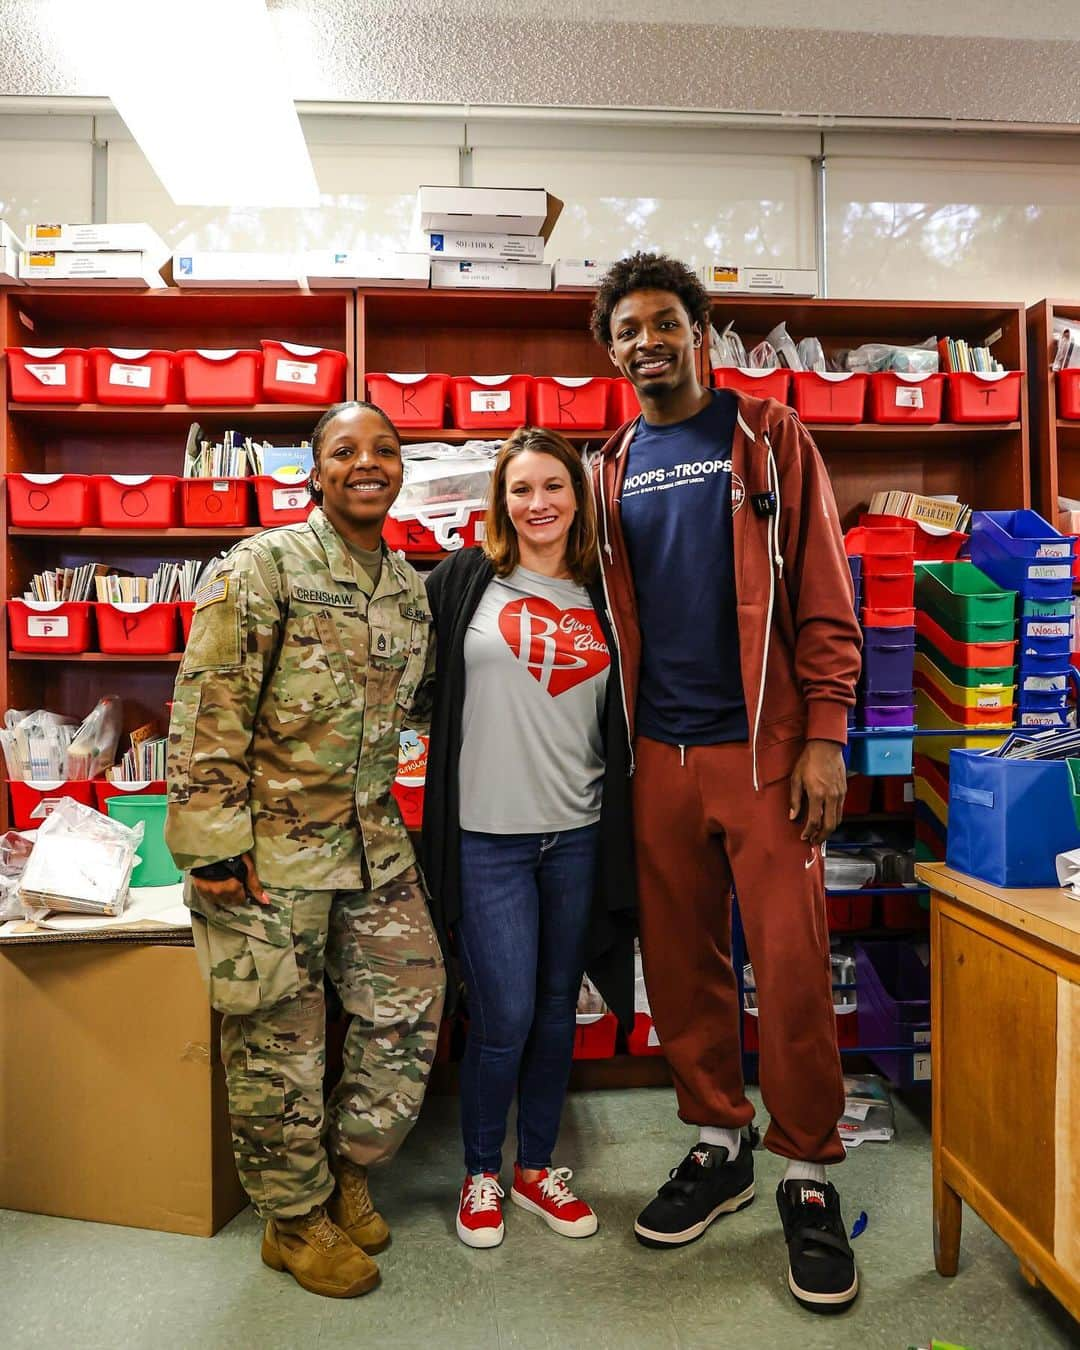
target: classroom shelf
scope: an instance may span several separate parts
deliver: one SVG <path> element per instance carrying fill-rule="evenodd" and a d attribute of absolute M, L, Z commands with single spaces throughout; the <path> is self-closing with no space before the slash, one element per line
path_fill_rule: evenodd
<path fill-rule="evenodd" d="M 61 426 L 67 431 L 91 431 L 114 426 L 119 429 L 141 431 L 185 428 L 191 423 L 224 425 L 239 431 L 253 424 L 313 428 L 323 410 L 318 406 L 299 404 L 259 404 L 247 407 L 227 406 L 190 406 L 186 404 L 171 404 L 155 407 L 90 404 L 56 404 L 8 403 L 8 415 L 24 423 L 39 423 L 46 427 Z"/>
<path fill-rule="evenodd" d="M 97 652 L 88 652 L 77 654 L 26 653 L 12 651 L 7 654 L 7 660 L 14 662 L 40 662 L 69 665 L 86 663 L 107 664 L 174 665 L 179 663 L 183 655 L 182 651 L 159 655 L 142 655 L 108 654 Z"/>
<path fill-rule="evenodd" d="M 28 527 L 8 527 L 9 536 L 29 538 L 85 539 L 103 539 L 135 543 L 149 541 L 194 539 L 237 539 L 261 533 L 265 527 L 259 526 L 242 527 L 175 527 L 158 530 L 114 529 L 91 527 L 64 529 L 55 529 Z"/>

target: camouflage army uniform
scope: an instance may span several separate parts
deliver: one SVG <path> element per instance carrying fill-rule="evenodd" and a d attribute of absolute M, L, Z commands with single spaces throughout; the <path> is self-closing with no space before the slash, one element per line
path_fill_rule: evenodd
<path fill-rule="evenodd" d="M 416 1119 L 434 1052 L 444 994 L 443 966 L 412 849 L 391 793 L 402 723 L 423 726 L 429 716 L 434 654 L 425 590 L 415 571 L 386 551 L 376 586 L 318 507 L 304 524 L 274 529 L 238 544 L 202 591 L 176 686 L 169 736 L 169 808 L 166 837 L 178 866 L 187 869 L 250 851 L 271 905 L 215 906 L 186 885 L 197 953 L 213 1006 L 223 1013 L 222 1042 L 238 1171 L 252 1201 L 263 1216 L 290 1217 L 305 1213 L 332 1193 L 325 1148 L 365 1166 L 391 1157 Z M 352 1016 L 345 1046 L 344 1076 L 324 1110 L 324 968 Z"/>

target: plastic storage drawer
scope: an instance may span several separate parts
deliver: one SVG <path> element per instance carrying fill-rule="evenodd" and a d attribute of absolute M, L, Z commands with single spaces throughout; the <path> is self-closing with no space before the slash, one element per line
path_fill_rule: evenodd
<path fill-rule="evenodd" d="M 579 377 L 545 376 L 535 378 L 534 388 L 535 408 L 534 419 L 539 425 L 564 430 L 600 430 L 609 425 L 608 404 L 612 380 L 604 377 Z"/>
<path fill-rule="evenodd" d="M 950 623 L 968 624 L 978 622 L 1012 621 L 1016 613 L 1016 593 L 1002 589 L 989 577 L 970 562 L 919 563 L 916 568 L 916 592 L 920 604 L 934 609 Z"/>
<path fill-rule="evenodd" d="M 1037 513 L 1028 509 L 999 511 L 976 511 L 972 518 L 972 554 L 974 562 L 976 548 L 994 557 L 1040 560 L 1071 560 L 1075 550 L 1075 540 L 1070 536 L 1064 535 Z"/>
<path fill-rule="evenodd" d="M 864 604 L 860 612 L 861 622 L 865 628 L 909 628 L 915 624 L 915 611 L 913 607 L 876 607 Z"/>
<path fill-rule="evenodd" d="M 91 401 L 92 382 L 88 354 L 84 349 L 67 347 L 51 348 L 7 347 L 10 397 L 13 402 L 76 404 Z"/>
<path fill-rule="evenodd" d="M 409 554 L 429 554 L 475 546 L 482 540 L 486 510 L 455 502 L 441 508 L 436 506 L 401 518 L 389 515 L 384 522 L 383 537 L 388 547 Z"/>
<path fill-rule="evenodd" d="M 455 427 L 468 430 L 511 429 L 529 422 L 529 405 L 533 379 L 528 375 L 454 376 L 451 381 L 451 400 Z"/>
<path fill-rule="evenodd" d="M 195 611 L 195 601 L 179 601 L 177 606 L 180 622 L 182 644 L 185 648 L 189 639 Z"/>
<path fill-rule="evenodd" d="M 320 405 L 329 405 L 344 398 L 347 356 L 339 351 L 279 341 L 263 340 L 261 344 L 263 355 L 262 386 L 264 396 L 268 401 Z"/>
<path fill-rule="evenodd" d="M 111 797 L 122 796 L 165 795 L 167 791 L 166 780 L 148 780 L 117 783 L 104 778 L 92 780 L 96 808 L 103 813 L 107 812 L 107 802 Z"/>
<path fill-rule="evenodd" d="M 97 402 L 101 404 L 161 406 L 175 400 L 177 392 L 176 367 L 173 353 L 167 350 L 110 348 L 99 347 L 90 349 L 90 357 L 93 368 Z"/>
<path fill-rule="evenodd" d="M 577 1060 L 598 1059 L 606 1059 L 614 1057 L 618 1028 L 618 1020 L 612 1012 L 594 1014 L 578 1014 L 576 1018 L 573 1058 Z"/>
<path fill-rule="evenodd" d="M 902 423 L 915 424 L 933 424 L 941 421 L 945 376 L 941 374 L 919 374 L 888 371 L 880 371 L 870 375 L 870 405 L 872 422 L 883 424 Z"/>
<path fill-rule="evenodd" d="M 367 377 L 367 394 L 370 401 L 384 411 L 397 426 L 421 429 L 440 429 L 446 425 L 446 406 L 450 380 L 449 375 L 438 373 L 370 373 Z"/>
<path fill-rule="evenodd" d="M 860 692 L 860 697 L 867 705 L 882 708 L 909 707 L 915 703 L 913 685 L 909 685 L 901 689 L 895 690 L 875 689 L 871 692 L 864 695 Z"/>
<path fill-rule="evenodd" d="M 864 556 L 862 572 L 862 597 L 867 609 L 913 608 L 915 580 L 912 554 L 886 554 L 872 553 Z"/>
<path fill-rule="evenodd" d="M 249 480 L 245 478 L 185 478 L 180 481 L 180 512 L 183 525 L 190 528 L 243 527 L 250 524 L 250 495 Z"/>
<path fill-rule="evenodd" d="M 988 423 L 1016 421 L 1019 417 L 1022 379 L 1021 372 L 961 372 L 948 375 L 947 407 L 950 421 L 961 423 Z"/>
<path fill-rule="evenodd" d="M 93 780 L 63 781 L 59 780 L 42 780 L 38 781 L 10 781 L 13 823 L 16 829 L 27 830 L 39 827 L 52 809 L 58 799 L 70 798 L 87 806 L 94 806 L 94 789 Z"/>
<path fill-rule="evenodd" d="M 95 482 L 92 476 L 80 474 L 8 474 L 7 479 L 9 519 L 12 526 L 23 528 L 67 529 L 91 526 L 95 518 Z"/>
<path fill-rule="evenodd" d="M 1006 709 L 1011 707 L 1015 700 L 1016 690 L 1014 681 L 1007 682 L 1003 679 L 996 682 L 988 682 L 973 687 L 954 682 L 924 653 L 919 652 L 915 659 L 915 686 L 924 688 L 959 706 L 987 709 L 999 708 Z M 1015 667 L 1006 667 L 1002 669 L 1003 675 L 1010 673 L 1015 677 Z"/>
<path fill-rule="evenodd" d="M 907 735 L 887 731 L 856 738 L 851 744 L 850 764 L 853 771 L 873 776 L 897 775 L 906 776 L 912 773 L 913 738 L 914 728 Z"/>
<path fill-rule="evenodd" d="M 861 373 L 793 372 L 791 377 L 793 385 L 793 405 L 802 420 L 809 423 L 855 424 L 863 420 L 867 388 L 867 376 Z"/>
<path fill-rule="evenodd" d="M 920 677 L 916 690 L 917 724 L 921 730 L 937 730 L 944 731 L 956 729 L 981 728 L 994 729 L 1011 726 L 1013 722 L 1012 708 L 981 708 L 954 704 L 938 690 L 926 686 L 925 677 Z"/>
<path fill-rule="evenodd" d="M 259 475 L 254 478 L 259 523 L 264 526 L 271 526 L 293 523 L 305 520 L 312 510 L 315 504 L 308 491 L 307 478 L 281 477 L 274 475 Z"/>
<path fill-rule="evenodd" d="M 181 374 L 184 400 L 191 406 L 252 406 L 258 403 L 261 386 L 262 352 L 255 350 L 229 349 L 190 349 L 176 352 L 176 360 Z"/>
<path fill-rule="evenodd" d="M 826 895 L 826 911 L 829 933 L 837 933 L 863 930 L 871 926 L 873 914 L 873 896 L 862 896 L 855 893 L 848 895 Z"/>
<path fill-rule="evenodd" d="M 633 1026 L 627 1037 L 627 1048 L 631 1055 L 641 1057 L 662 1055 L 663 1051 L 655 1029 L 654 1021 L 648 1013 L 635 1012 Z"/>
<path fill-rule="evenodd" d="M 868 703 L 863 708 L 864 725 L 868 728 L 912 728 L 915 724 L 915 707 L 913 702 L 906 705 L 880 705 Z"/>
<path fill-rule="evenodd" d="M 916 615 L 916 642 L 919 649 L 924 651 L 937 663 L 935 652 L 956 666 L 999 667 L 1016 664 L 1016 641 L 971 642 L 965 643 L 953 638 L 927 612 L 919 610 Z"/>
<path fill-rule="evenodd" d="M 31 601 L 12 599 L 8 604 L 9 631 L 11 646 L 14 651 L 58 654 L 79 654 L 90 650 L 92 645 L 91 610 L 90 602 Z"/>
<path fill-rule="evenodd" d="M 637 417 L 641 411 L 636 392 L 630 381 L 620 378 L 613 381 L 610 397 L 611 401 L 611 418 L 614 426 L 620 426 L 624 423 Z"/>
<path fill-rule="evenodd" d="M 848 530 L 844 537 L 845 549 L 848 556 L 866 556 L 876 554 L 906 554 L 914 558 L 915 528 L 912 524 L 879 526 L 859 525 Z"/>
<path fill-rule="evenodd" d="M 97 481 L 99 522 L 102 527 L 116 529 L 166 529 L 178 525 L 180 519 L 177 488 L 180 481 L 176 476 L 154 475 L 132 475 L 116 476 L 102 475 Z"/>
<path fill-rule="evenodd" d="M 1057 410 L 1060 417 L 1067 420 L 1080 420 L 1080 368 L 1061 369 L 1057 374 Z"/>
<path fill-rule="evenodd" d="M 859 1043 L 868 1046 L 911 1046 L 911 1052 L 876 1051 L 870 1056 L 884 1076 L 897 1086 L 908 1087 L 930 1080 L 930 972 L 913 947 L 894 942 L 856 944 L 856 982 L 859 993 L 858 1009 Z"/>
<path fill-rule="evenodd" d="M 910 627 L 877 629 L 867 628 L 864 633 L 861 687 L 867 691 L 911 688 L 915 649 L 915 628 Z"/>
<path fill-rule="evenodd" d="M 713 369 L 713 382 L 715 388 L 729 388 L 759 398 L 771 398 L 785 404 L 789 402 L 790 373 L 783 368 L 765 369 L 734 367 L 719 367 Z"/>
<path fill-rule="evenodd" d="M 175 652 L 178 646 L 178 617 L 176 603 L 97 603 L 96 608 L 99 651 L 107 654 L 166 655 Z"/>

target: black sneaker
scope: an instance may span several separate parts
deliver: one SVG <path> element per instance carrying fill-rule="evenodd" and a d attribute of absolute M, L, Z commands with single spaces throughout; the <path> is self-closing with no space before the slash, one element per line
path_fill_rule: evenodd
<path fill-rule="evenodd" d="M 777 1201 L 789 1254 L 788 1284 L 796 1300 L 809 1310 L 821 1313 L 842 1312 L 853 1303 L 858 1293 L 858 1279 L 853 1254 L 847 1238 L 838 1193 L 831 1183 L 820 1184 L 803 1180 L 789 1180 L 781 1183 L 777 1190 Z"/>
<path fill-rule="evenodd" d="M 754 1198 L 753 1152 L 749 1142 L 743 1140 L 737 1157 L 730 1162 L 727 1148 L 717 1145 L 698 1144 L 670 1175 L 670 1180 L 661 1187 L 656 1197 L 639 1215 L 634 1227 L 638 1241 L 647 1246 L 661 1248 L 685 1245 L 699 1238 L 717 1217 L 746 1208 Z"/>

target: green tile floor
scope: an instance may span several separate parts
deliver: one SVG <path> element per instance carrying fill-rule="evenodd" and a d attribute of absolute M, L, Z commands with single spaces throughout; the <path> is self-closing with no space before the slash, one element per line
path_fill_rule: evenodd
<path fill-rule="evenodd" d="M 506 1242 L 494 1252 L 469 1251 L 454 1235 L 454 1205 L 461 1179 L 455 1099 L 430 1097 L 421 1122 L 390 1170 L 377 1176 L 373 1190 L 396 1235 L 392 1248 L 379 1258 L 384 1281 L 373 1294 L 347 1303 L 318 1299 L 258 1262 L 260 1224 L 248 1209 L 211 1241 L 0 1211 L 0 1344 L 7 1350 L 28 1348 L 255 1350 L 444 1350 L 525 1347 L 609 1350 L 819 1350 L 898 1350 L 939 1337 L 976 1350 L 1039 1350 L 1080 1345 L 1080 1329 L 1048 1295 L 1027 1288 L 1010 1253 L 969 1210 L 965 1212 L 960 1274 L 949 1282 L 936 1276 L 932 1261 L 929 1139 L 924 1123 L 898 1105 L 898 1138 L 890 1145 L 865 1144 L 834 1172 L 849 1223 L 865 1208 L 870 1223 L 855 1244 L 863 1290 L 856 1307 L 842 1318 L 820 1318 L 800 1310 L 787 1292 L 773 1191 L 783 1168 L 779 1160 L 759 1153 L 757 1202 L 741 1215 L 719 1221 L 701 1241 L 677 1252 L 659 1253 L 641 1248 L 632 1237 L 632 1218 L 692 1141 L 692 1132 L 677 1122 L 668 1088 L 573 1094 L 567 1108 L 558 1161 L 576 1168 L 574 1184 L 599 1212 L 601 1227 L 595 1238 L 574 1242 L 553 1234 L 535 1217 L 508 1206 Z"/>

